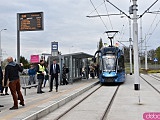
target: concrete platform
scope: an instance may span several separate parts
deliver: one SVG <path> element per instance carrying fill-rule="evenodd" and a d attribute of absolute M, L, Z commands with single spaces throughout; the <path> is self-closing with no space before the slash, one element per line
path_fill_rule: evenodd
<path fill-rule="evenodd" d="M 143 120 L 143 114 L 147 112 L 159 112 L 159 116 L 160 114 L 160 94 L 157 92 L 152 88 L 145 82 L 141 79 L 140 80 L 140 89 L 139 91 L 135 91 L 134 88 L 134 75 L 130 76 L 131 75 L 127 75 L 127 80 L 120 88 L 118 92 L 118 94 L 115 100 L 114 99 L 114 103 L 112 106 L 108 115 L 108 120 Z M 144 76 L 146 75 L 141 75 Z"/>
<path fill-rule="evenodd" d="M 24 96 L 25 104 L 25 106 L 19 106 L 19 109 L 15 110 L 9 110 L 9 108 L 13 106 L 13 101 L 11 95 L 4 96 L 0 96 L 0 104 L 4 105 L 4 107 L 1 107 L 0 110 L 1 110 L 0 115 L 0 120 L 33 120 L 38 119 L 47 114 L 51 112 L 69 101 L 73 99 L 80 94 L 81 94 L 92 87 L 96 84 L 98 83 L 98 79 L 83 79 L 83 80 L 75 82 L 72 84 L 64 85 L 60 85 L 59 88 L 58 92 L 55 91 L 55 86 L 52 92 L 47 92 L 49 91 L 48 82 L 47 85 L 43 90 L 45 93 L 41 94 L 37 94 L 37 89 L 35 88 L 27 89 L 27 94 L 28 95 Z M 23 95 L 24 95 L 24 91 L 25 90 L 21 89 Z"/>
<path fill-rule="evenodd" d="M 27 89 L 27 96 L 25 96 L 24 95 L 26 107 L 22 107 L 20 106 L 18 110 L 11 111 L 9 108 L 12 107 L 13 102 L 11 96 L 12 95 L 6 96 L 0 96 L 0 104 L 2 104 L 6 107 L 0 108 L 1 112 L 0 113 L 0 120 L 31 120 L 40 118 L 45 115 L 69 101 L 79 94 L 91 87 L 99 81 L 96 79 L 90 79 L 88 80 L 84 80 L 76 82 L 71 85 L 71 84 L 63 86 L 59 86 L 59 92 L 55 92 L 55 90 L 51 92 L 50 94 L 48 86 L 43 89 L 46 92 L 43 94 L 37 94 L 36 92 L 36 88 Z M 134 75 L 127 75 L 126 78 L 126 82 L 120 86 L 118 93 L 116 97 L 108 115 L 107 120 L 143 120 L 143 116 L 147 111 L 147 113 L 151 112 L 151 114 L 156 112 L 160 113 L 160 94 L 150 87 L 146 82 L 141 79 L 140 80 L 140 90 L 135 92 L 134 87 Z M 154 82 L 153 79 L 150 78 L 144 75 L 141 76 L 143 76 L 153 83 L 156 83 L 155 87 L 159 82 L 158 81 Z M 51 119 L 52 120 L 52 116 L 47 115 L 47 119 Z M 77 120 L 82 120 L 79 118 L 77 118 Z M 23 89 L 21 93 L 24 93 Z"/>
<path fill-rule="evenodd" d="M 157 92 L 152 88 L 144 81 L 141 78 L 140 81 L 140 89 L 139 91 L 135 91 L 134 88 L 134 75 L 127 75 L 126 78 L 126 82 L 120 86 L 116 97 L 111 107 L 106 120 L 151 120 L 149 119 L 143 119 L 144 112 L 145 113 L 146 113 L 152 117 L 152 116 L 156 111 L 160 117 L 160 94 Z M 56 113 L 57 115 L 59 114 L 67 108 L 64 107 L 71 106 L 68 102 L 65 106 L 57 110 L 41 119 L 42 120 L 50 120 L 54 119 L 54 116 L 56 119 Z M 81 116 L 82 109 L 81 111 L 80 106 L 79 104 L 78 109 L 76 109 L 77 114 L 80 114 Z M 145 75 L 141 75 L 143 76 L 147 79 L 148 77 L 148 81 L 150 80 L 154 85 L 154 80 L 150 78 Z M 74 120 L 75 119 L 70 119 L 71 117 L 71 115 L 68 119 L 66 115 L 65 118 L 61 118 L 60 120 L 62 119 L 69 120 Z M 84 107 L 89 105 L 85 104 L 83 108 L 85 109 L 85 113 L 88 113 L 87 108 Z M 76 120 L 81 120 L 83 119 L 82 118 L 83 117 L 76 117 Z M 92 120 L 95 120 L 100 119 L 100 118 L 93 117 Z M 88 117 L 88 119 L 86 118 L 82 120 L 90 120 L 89 119 L 92 117 Z M 97 102 L 104 101 L 99 99 Z M 103 92 L 111 93 L 112 92 L 106 91 Z M 94 113 L 93 116 L 95 116 L 95 113 L 92 111 Z M 95 109 L 93 105 L 93 110 Z M 101 111 L 102 107 L 99 111 Z M 158 120 L 160 119 L 156 119 L 154 120 Z M 88 115 L 84 116 L 87 117 L 87 116 Z M 79 109 L 79 113 L 78 111 Z"/>

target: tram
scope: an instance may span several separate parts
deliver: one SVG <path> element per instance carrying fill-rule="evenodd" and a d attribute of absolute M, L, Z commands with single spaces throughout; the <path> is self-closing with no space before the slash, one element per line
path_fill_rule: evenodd
<path fill-rule="evenodd" d="M 118 31 L 106 31 L 107 35 L 109 33 L 113 33 L 115 34 L 111 37 L 107 37 L 110 39 L 111 45 L 107 46 L 109 47 L 104 47 L 97 51 L 96 52 L 94 56 L 94 62 L 96 58 L 95 58 L 98 53 L 99 53 L 99 63 L 100 67 L 99 70 L 100 68 L 99 72 L 100 70 L 99 76 L 100 82 L 101 84 L 108 83 L 123 83 L 125 80 L 125 69 L 124 60 L 124 56 L 123 52 L 119 47 L 115 46 L 112 45 L 112 40 L 114 36 Z"/>

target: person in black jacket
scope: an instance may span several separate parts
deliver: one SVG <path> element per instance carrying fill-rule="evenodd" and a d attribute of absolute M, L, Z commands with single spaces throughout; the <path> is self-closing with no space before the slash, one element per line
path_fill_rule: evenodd
<path fill-rule="evenodd" d="M 7 84 L 8 79 L 9 81 L 9 86 L 12 96 L 14 103 L 13 107 L 10 108 L 10 110 L 13 110 L 18 109 L 18 100 L 20 100 L 20 103 L 19 104 L 23 106 L 25 106 L 23 96 L 20 90 L 21 86 L 20 88 L 20 83 L 19 72 L 22 72 L 23 70 L 23 64 L 21 63 L 20 65 L 15 63 L 14 61 L 13 63 L 13 58 L 11 57 L 9 57 L 7 58 L 8 64 L 5 68 L 4 82 L 4 86 L 8 85 Z"/>
<path fill-rule="evenodd" d="M 56 88 L 56 92 L 58 92 L 58 74 L 60 73 L 60 69 L 59 65 L 58 65 L 56 60 L 53 60 L 53 64 L 50 65 L 50 73 L 51 77 L 50 84 L 50 88 L 49 92 L 51 92 L 53 88 L 53 80 L 55 77 Z"/>
<path fill-rule="evenodd" d="M 0 65 L 0 90 L 2 90 L 2 86 L 3 74 L 3 73 Z M 5 107 L 2 105 L 0 105 L 0 107 Z"/>
<path fill-rule="evenodd" d="M 63 64 L 62 73 L 63 85 L 67 85 L 68 83 L 67 79 L 66 81 L 67 77 L 66 75 L 68 72 L 68 67 L 67 69 L 65 64 Z"/>

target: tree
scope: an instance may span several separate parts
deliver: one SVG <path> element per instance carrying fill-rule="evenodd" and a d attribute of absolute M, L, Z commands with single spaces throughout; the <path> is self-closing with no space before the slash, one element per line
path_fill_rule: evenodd
<path fill-rule="evenodd" d="M 20 63 L 23 63 L 24 69 L 30 68 L 29 67 L 29 63 L 27 59 L 24 58 L 26 57 L 20 56 Z"/>
<path fill-rule="evenodd" d="M 160 48 L 159 46 L 156 50 L 156 54 L 155 57 L 159 59 L 157 60 L 160 60 Z"/>
<path fill-rule="evenodd" d="M 151 60 L 153 60 L 155 57 L 155 52 L 157 52 L 153 49 L 152 49 L 147 52 L 148 56 L 150 59 Z"/>
<path fill-rule="evenodd" d="M 103 46 L 102 38 L 100 38 L 98 46 L 98 50 L 100 50 Z M 96 60 L 98 63 L 99 61 L 99 52 Z"/>
<path fill-rule="evenodd" d="M 102 38 L 100 38 L 98 49 L 99 51 L 103 46 Z"/>
<path fill-rule="evenodd" d="M 128 55 L 130 55 L 129 51 L 130 53 L 130 48 L 128 47 L 124 47 L 124 54 L 125 58 L 124 56 L 125 62 L 129 62 L 130 60 L 130 56 Z"/>

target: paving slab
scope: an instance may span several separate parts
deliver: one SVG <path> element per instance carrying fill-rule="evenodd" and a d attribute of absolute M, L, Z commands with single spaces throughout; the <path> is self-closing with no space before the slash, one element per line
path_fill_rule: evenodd
<path fill-rule="evenodd" d="M 2 104 L 5 106 L 0 108 L 0 120 L 35 120 L 51 112 L 59 107 L 64 104 L 73 99 L 80 94 L 81 94 L 92 87 L 96 84 L 98 83 L 98 79 L 84 79 L 76 81 L 72 84 L 64 85 L 60 85 L 57 93 L 54 86 L 54 88 L 52 92 L 48 92 L 49 90 L 48 82 L 45 88 L 43 88 L 43 91 L 46 93 L 41 94 L 37 94 L 37 89 L 35 88 L 27 89 L 27 94 L 28 95 L 24 96 L 24 91 L 22 88 L 21 90 L 24 97 L 25 102 L 25 106 L 19 106 L 19 109 L 15 110 L 9 110 L 9 108 L 13 106 L 13 102 L 12 97 L 11 95 L 4 96 L 0 96 L 0 104 Z M 9 93 L 10 95 L 10 90 Z"/>
<path fill-rule="evenodd" d="M 110 110 L 107 120 L 143 120 L 143 114 L 147 112 L 160 112 L 160 94 L 157 92 L 152 88 L 145 82 L 141 79 L 140 80 L 140 90 L 136 91 L 135 89 L 134 91 L 134 75 L 127 75 L 127 79 L 125 83 L 121 86 L 120 87 L 118 93 Z"/>

